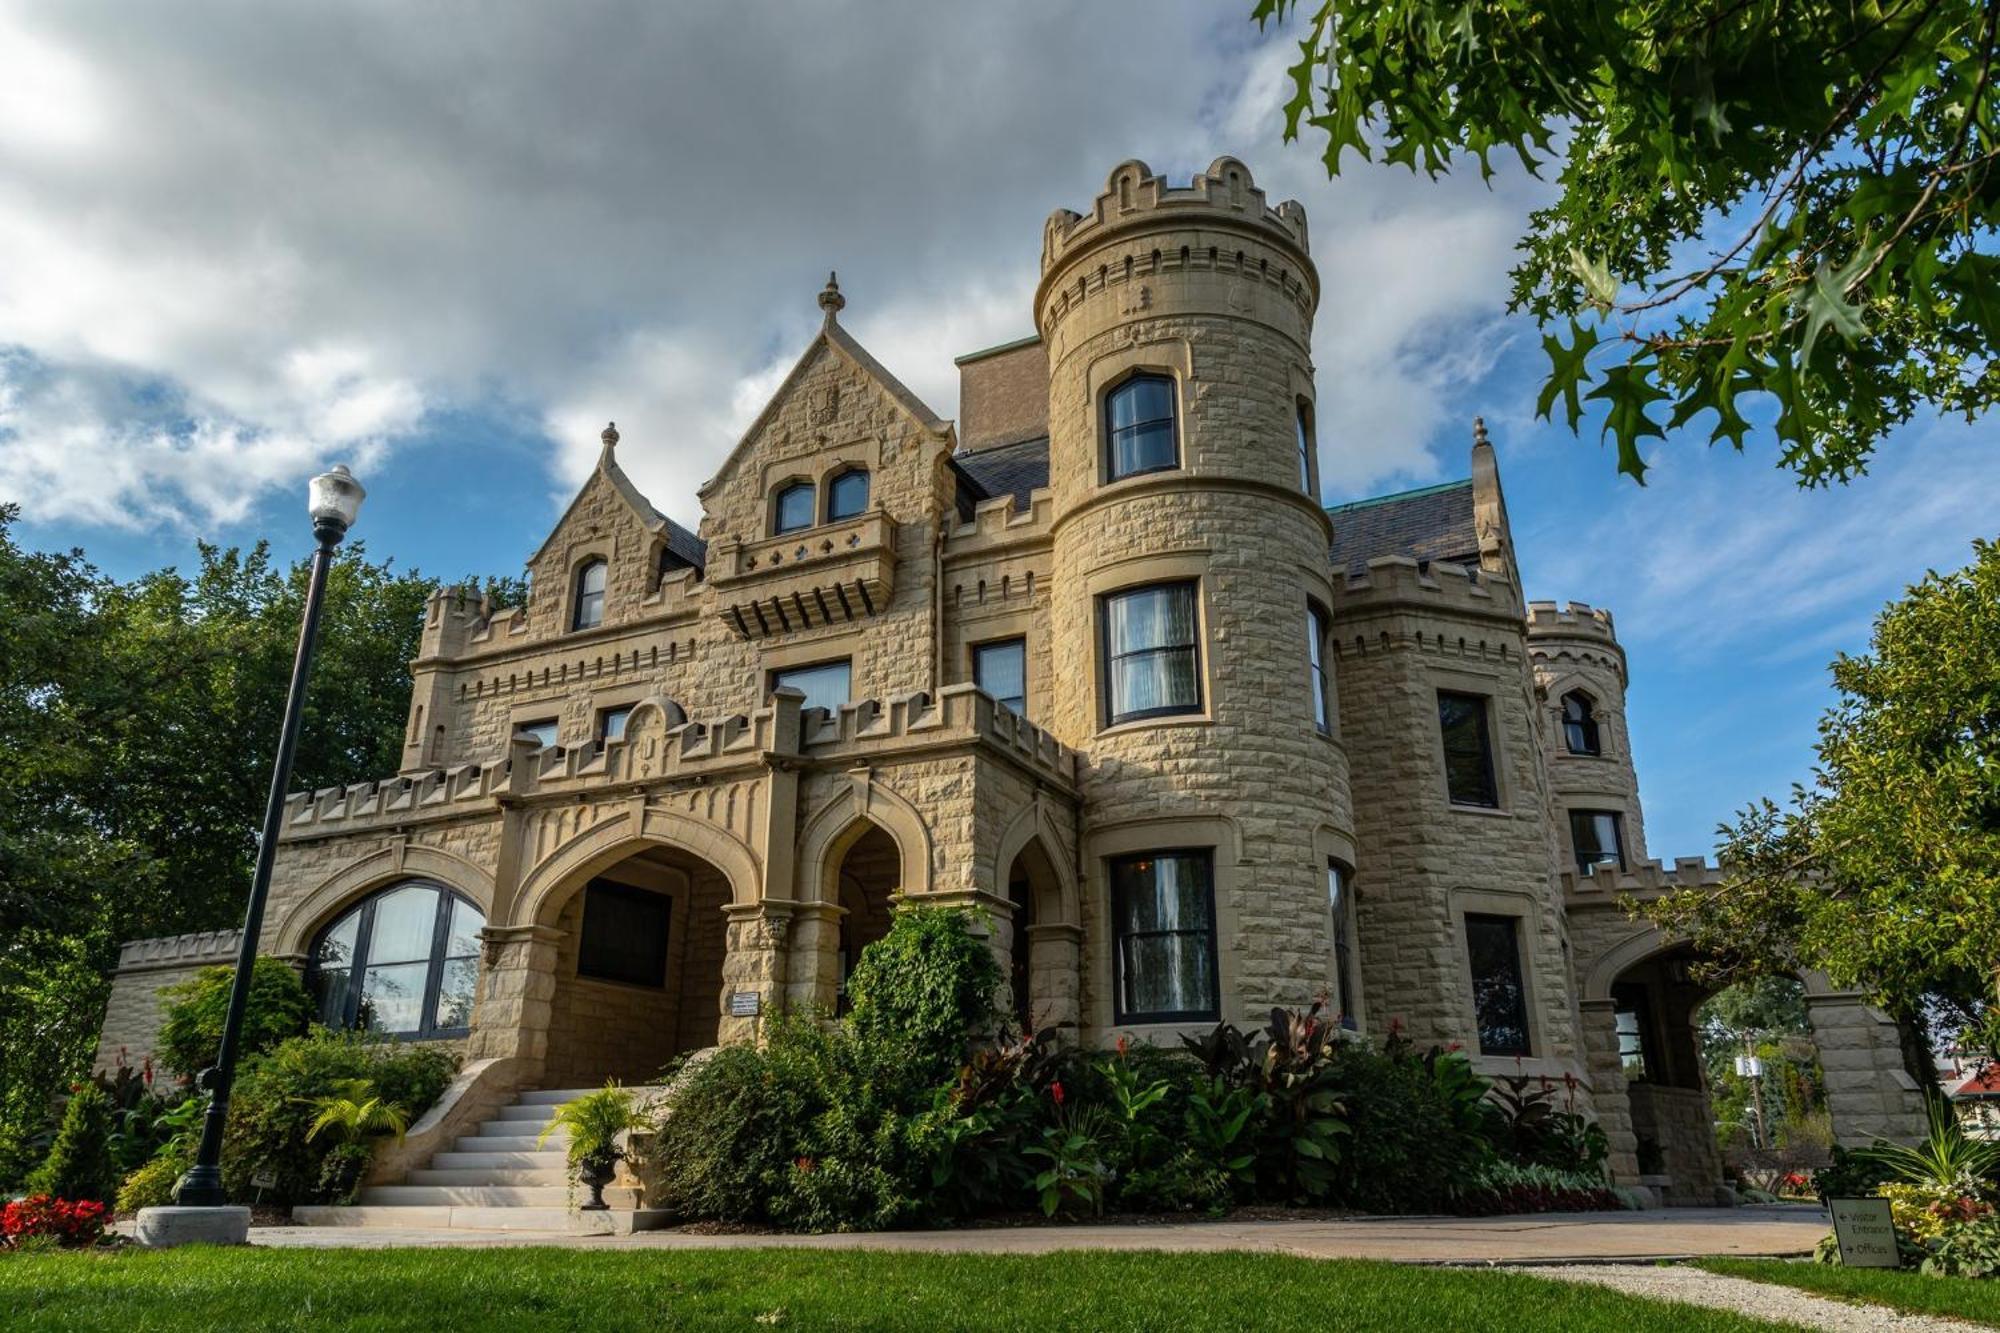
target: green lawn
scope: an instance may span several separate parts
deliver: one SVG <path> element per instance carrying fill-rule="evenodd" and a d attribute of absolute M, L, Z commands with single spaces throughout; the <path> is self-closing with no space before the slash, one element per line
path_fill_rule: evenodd
<path fill-rule="evenodd" d="M 1850 1268 L 1816 1263 L 1718 1258 L 1699 1261 L 1699 1266 L 1715 1273 L 1780 1284 L 1826 1296 L 1892 1307 L 1898 1310 L 1953 1317 L 1990 1326 L 2000 1326 L 2000 1282 L 1975 1279 L 1934 1277 L 1910 1270 Z"/>
<path fill-rule="evenodd" d="M 0 1325 L 13 1333 L 51 1329 L 454 1329 L 866 1329 L 945 1333 L 949 1330 L 1303 1330 L 1307 1329 L 1561 1331 L 1579 1330 L 1732 1331 L 1772 1328 L 1725 1314 L 1630 1299 L 1604 1290 L 1500 1272 L 1426 1269 L 1350 1261 L 1313 1261 L 1273 1255 L 1071 1252 L 1047 1256 L 956 1256 L 792 1250 L 596 1251 L 541 1249 L 185 1250 L 0 1256 Z"/>

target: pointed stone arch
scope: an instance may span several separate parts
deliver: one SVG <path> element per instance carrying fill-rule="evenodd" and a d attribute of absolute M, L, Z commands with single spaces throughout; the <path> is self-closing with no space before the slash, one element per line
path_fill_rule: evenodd
<path fill-rule="evenodd" d="M 794 898 L 801 903 L 838 903 L 840 866 L 848 850 L 873 827 L 880 827 L 897 845 L 901 872 L 899 894 L 906 897 L 931 891 L 932 842 L 928 828 L 915 806 L 866 770 L 851 771 L 848 784 L 807 820 L 799 840 L 797 881 Z"/>
<path fill-rule="evenodd" d="M 762 873 L 756 857 L 749 848 L 724 829 L 680 812 L 635 801 L 558 846 L 524 875 L 510 919 L 514 925 L 549 925 L 571 891 L 589 876 L 650 846 L 666 846 L 712 864 L 728 879 L 733 904 L 755 904 L 762 895 Z"/>
<path fill-rule="evenodd" d="M 1047 803 L 1039 797 L 1015 815 L 1001 835 L 985 880 L 996 894 L 1004 895 L 1009 874 L 1018 856 L 1031 845 L 1038 842 L 1055 882 L 1054 902 L 1037 902 L 1036 917 L 1040 925 L 1081 926 L 1080 898 L 1070 840 L 1066 838 Z"/>
<path fill-rule="evenodd" d="M 352 860 L 316 885 L 307 895 L 283 915 L 270 951 L 278 956 L 301 957 L 306 954 L 318 929 L 349 905 L 375 891 L 400 881 L 419 879 L 434 882 L 466 896 L 490 919 L 495 898 L 493 876 L 473 863 L 448 851 L 398 838 L 372 852 Z"/>

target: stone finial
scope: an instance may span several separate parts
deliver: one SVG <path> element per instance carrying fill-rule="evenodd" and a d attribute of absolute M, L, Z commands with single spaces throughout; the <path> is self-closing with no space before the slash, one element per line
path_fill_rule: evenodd
<path fill-rule="evenodd" d="M 600 465 L 612 459 L 615 448 L 620 438 L 614 422 L 608 424 L 601 434 L 602 448 L 600 459 Z"/>
<path fill-rule="evenodd" d="M 1474 423 L 1474 448 L 1491 447 L 1483 416 L 1475 416 Z"/>
<path fill-rule="evenodd" d="M 837 274 L 830 271 L 828 281 L 816 300 L 830 321 L 846 304 L 837 282 Z"/>

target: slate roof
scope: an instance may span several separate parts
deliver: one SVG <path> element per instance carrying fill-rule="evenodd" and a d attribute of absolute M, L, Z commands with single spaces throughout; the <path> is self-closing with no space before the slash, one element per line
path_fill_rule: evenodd
<path fill-rule="evenodd" d="M 961 487 L 961 506 L 969 517 L 972 502 L 1011 494 L 1015 513 L 1029 509 L 1031 492 L 1049 485 L 1049 439 L 1043 437 L 1007 445 L 954 454 L 950 462 L 967 485 Z"/>
<path fill-rule="evenodd" d="M 665 526 L 666 544 L 669 554 L 699 570 L 705 569 L 706 548 L 705 542 L 692 532 L 663 515 L 659 515 Z"/>
<path fill-rule="evenodd" d="M 1364 574 L 1369 559 L 1385 556 L 1410 556 L 1425 564 L 1434 560 L 1477 565 L 1479 548 L 1474 521 L 1472 481 L 1467 479 L 1330 507 L 1326 509 L 1336 530 L 1330 556 L 1336 569 L 1345 569 L 1350 576 Z"/>

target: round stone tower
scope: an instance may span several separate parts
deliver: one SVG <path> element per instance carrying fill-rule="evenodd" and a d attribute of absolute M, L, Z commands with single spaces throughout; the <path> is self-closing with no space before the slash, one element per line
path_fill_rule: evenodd
<path fill-rule="evenodd" d="M 1053 732 L 1085 756 L 1083 868 L 1095 958 L 1087 960 L 1085 1028 L 1098 1031 L 1204 1021 L 1195 1007 L 1167 1018 L 1130 989 L 1141 955 L 1123 956 L 1150 909 L 1122 907 L 1131 860 L 1183 849 L 1209 858 L 1214 922 L 1213 1012 L 1234 1020 L 1337 991 L 1328 862 L 1352 865 L 1350 801 L 1327 635 L 1331 525 L 1317 498 L 1310 332 L 1318 291 L 1303 209 L 1294 201 L 1270 208 L 1243 163 L 1224 156 L 1179 190 L 1136 161 L 1116 167 L 1088 216 L 1060 209 L 1046 223 L 1035 319 L 1050 359 L 1050 483 L 1053 493 Z"/>
<path fill-rule="evenodd" d="M 1578 603 L 1536 602 L 1528 603 L 1528 647 L 1546 723 L 1544 731 L 1552 793 L 1559 810 L 1557 832 L 1566 852 L 1565 868 L 1580 871 L 1571 812 L 1616 813 L 1624 860 L 1628 868 L 1646 860 L 1643 819 L 1626 722 L 1627 663 L 1609 611 Z"/>

